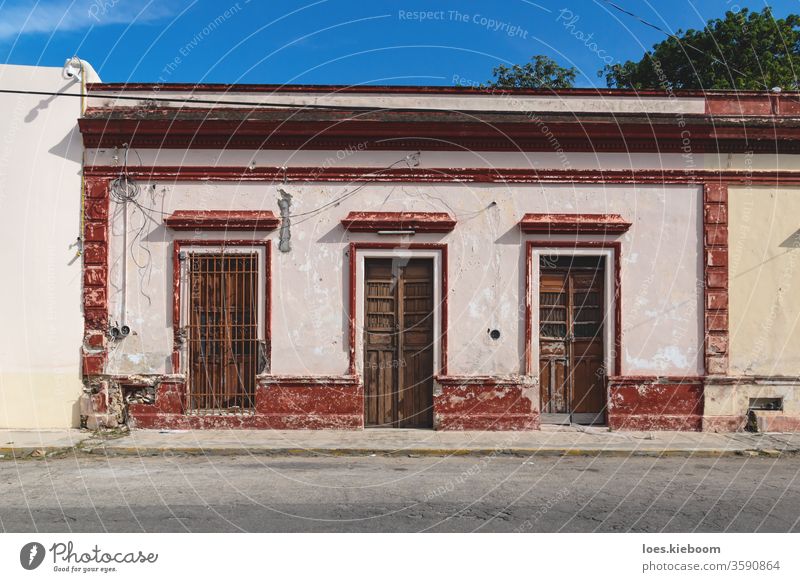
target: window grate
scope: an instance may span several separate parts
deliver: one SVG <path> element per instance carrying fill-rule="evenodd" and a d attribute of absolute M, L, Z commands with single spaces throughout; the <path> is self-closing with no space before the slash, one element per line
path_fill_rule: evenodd
<path fill-rule="evenodd" d="M 258 329 L 258 255 L 254 253 L 190 253 L 189 258 L 189 311 L 188 342 L 190 411 L 199 414 L 248 414 L 254 411 L 255 388 L 261 353 Z"/>

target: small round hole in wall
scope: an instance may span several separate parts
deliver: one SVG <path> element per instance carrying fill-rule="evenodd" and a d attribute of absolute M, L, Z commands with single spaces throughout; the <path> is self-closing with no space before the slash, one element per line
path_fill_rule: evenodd
<path fill-rule="evenodd" d="M 489 334 L 492 340 L 496 340 L 499 339 L 501 334 L 499 330 L 495 329 L 489 331 Z"/>

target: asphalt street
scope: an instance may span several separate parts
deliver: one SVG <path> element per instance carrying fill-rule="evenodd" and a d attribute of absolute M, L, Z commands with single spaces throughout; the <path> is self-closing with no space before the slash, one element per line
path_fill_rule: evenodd
<path fill-rule="evenodd" d="M 407 457 L 204 457 L 164 456 L 139 458 L 75 457 L 18 461 L 0 460 L 0 530 L 11 532 L 217 532 L 240 531 L 283 532 L 313 531 L 468 532 L 552 532 L 556 531 L 777 532 L 800 531 L 800 458 L 739 458 L 549 457 L 513 458 L 500 456 L 451 458 Z"/>

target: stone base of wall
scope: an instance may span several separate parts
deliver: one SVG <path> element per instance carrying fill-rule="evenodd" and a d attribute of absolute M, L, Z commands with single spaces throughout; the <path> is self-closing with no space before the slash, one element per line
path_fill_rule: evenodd
<path fill-rule="evenodd" d="M 255 393 L 255 409 L 252 413 L 232 414 L 194 414 L 187 412 L 186 389 L 185 384 L 161 382 L 156 389 L 155 400 L 152 404 L 132 403 L 128 405 L 127 415 L 129 425 L 133 428 L 180 429 L 340 429 L 350 430 L 363 428 L 363 390 L 353 377 L 272 377 L 261 379 Z"/>
<path fill-rule="evenodd" d="M 257 388 L 254 411 L 249 414 L 191 414 L 187 409 L 185 384 L 173 377 L 149 380 L 138 378 L 140 390 L 148 393 L 146 398 L 122 404 L 134 385 L 125 379 L 104 378 L 90 381 L 81 400 L 82 425 L 91 429 L 115 428 L 127 421 L 131 427 L 165 429 L 328 429 L 355 430 L 364 428 L 363 387 L 353 375 L 323 377 L 261 377 Z M 652 377 L 611 377 L 609 381 L 608 426 L 614 430 L 700 430 L 720 432 L 745 430 L 750 398 L 783 398 L 784 410 L 757 413 L 757 427 L 762 432 L 792 432 L 800 430 L 800 383 L 774 378 L 770 380 L 708 378 L 704 387 L 702 378 Z M 539 428 L 538 385 L 527 378 L 449 377 L 437 377 L 434 399 L 434 428 L 438 430 L 535 430 Z"/>
<path fill-rule="evenodd" d="M 783 411 L 756 411 L 756 429 L 760 432 L 792 432 L 800 430 L 800 378 L 772 376 L 754 377 L 707 377 L 704 393 L 704 411 L 703 430 L 711 432 L 732 432 L 746 430 L 751 398 L 782 398 Z"/>
<path fill-rule="evenodd" d="M 663 430 L 700 431 L 703 425 L 703 384 L 701 378 L 628 376 L 630 377 L 609 377 L 608 425 L 613 430 Z"/>
<path fill-rule="evenodd" d="M 256 392 L 254 412 L 247 414 L 194 414 L 187 410 L 185 383 L 173 381 L 158 382 L 151 402 L 130 402 L 127 407 L 127 422 L 133 428 L 166 429 L 334 429 L 351 430 L 364 428 L 364 389 L 355 377 L 265 377 L 260 378 Z M 534 430 L 539 428 L 539 416 L 536 404 L 537 387 L 530 383 L 502 379 L 437 377 L 437 390 L 434 396 L 434 428 L 438 430 Z"/>
<path fill-rule="evenodd" d="M 117 384 L 105 379 L 86 382 L 84 392 L 79 399 L 80 419 L 81 427 L 93 430 L 114 429 L 123 424 L 124 409 L 121 392 Z"/>
<path fill-rule="evenodd" d="M 439 389 L 434 396 L 434 427 L 439 430 L 535 430 L 539 428 L 538 396 L 538 385 L 532 381 L 524 379 L 508 379 L 484 377 L 462 377 L 451 376 L 437 378 Z"/>

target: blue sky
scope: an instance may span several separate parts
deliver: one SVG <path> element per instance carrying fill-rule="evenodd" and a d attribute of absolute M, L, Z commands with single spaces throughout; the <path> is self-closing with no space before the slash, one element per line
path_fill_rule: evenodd
<path fill-rule="evenodd" d="M 104 81 L 258 83 L 365 84 L 415 84 L 448 85 L 487 81 L 497 63 L 526 62 L 533 54 L 545 54 L 579 69 L 578 86 L 606 86 L 596 73 L 605 63 L 637 58 L 665 35 L 618 11 L 602 0 L 402 1 L 307 0 L 303 1 L 235 0 L 45 0 L 38 1 L 0 0 L 0 58 L 5 63 L 58 66 L 74 53 L 92 63 Z M 725 0 L 614 0 L 614 3 L 669 31 L 701 27 L 707 20 L 742 7 L 761 10 L 765 1 Z M 798 0 L 769 1 L 777 17 L 800 11 Z"/>

